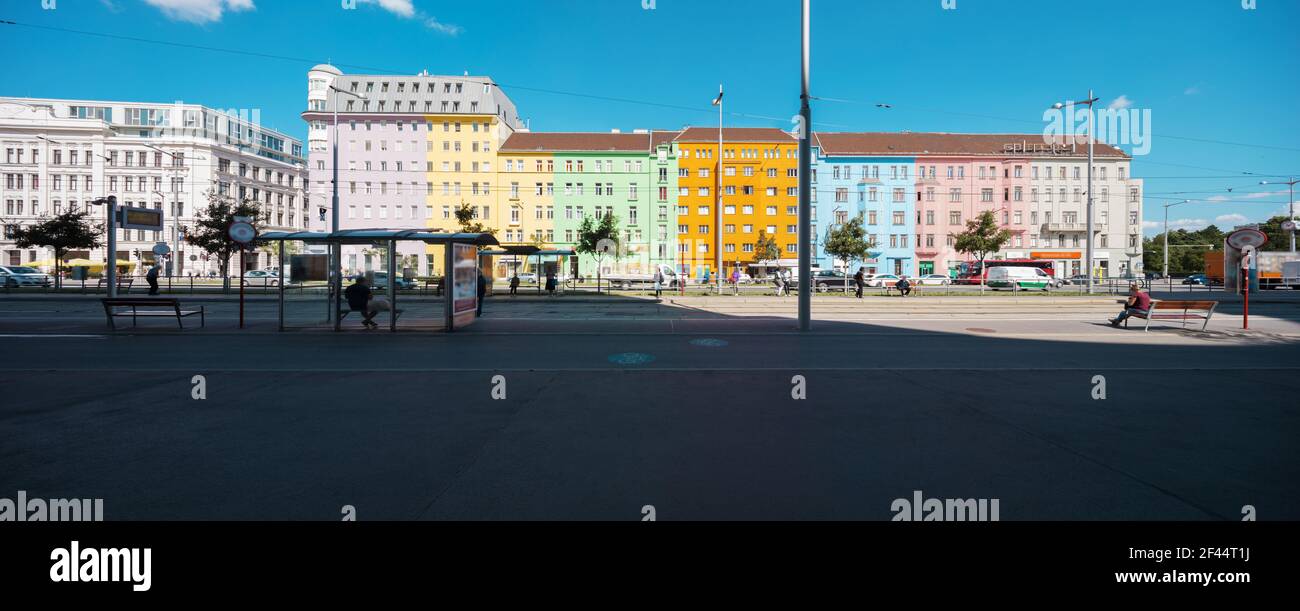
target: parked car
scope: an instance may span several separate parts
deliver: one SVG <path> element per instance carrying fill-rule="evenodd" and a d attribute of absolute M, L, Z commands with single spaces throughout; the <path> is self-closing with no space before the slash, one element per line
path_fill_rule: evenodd
<path fill-rule="evenodd" d="M 1088 278 L 1087 274 L 1078 274 L 1071 276 L 1067 279 L 1063 279 L 1061 283 L 1066 284 L 1082 286 L 1087 284 Z"/>
<path fill-rule="evenodd" d="M 530 272 L 523 272 L 516 274 L 521 284 L 534 284 L 538 281 L 538 277 L 536 273 Z M 507 276 L 507 282 L 509 279 Z"/>
<path fill-rule="evenodd" d="M 279 277 L 272 272 L 261 270 L 246 271 L 243 275 L 243 282 L 245 286 L 277 287 L 280 283 Z"/>
<path fill-rule="evenodd" d="M 866 286 L 873 287 L 893 286 L 902 277 L 894 274 L 876 274 L 874 275 L 868 275 L 865 279 Z"/>
<path fill-rule="evenodd" d="M 49 286 L 53 283 L 51 277 L 34 268 L 23 266 L 0 266 L 0 278 L 6 288 L 15 288 L 23 286 Z"/>
<path fill-rule="evenodd" d="M 920 285 L 949 285 L 952 281 L 950 277 L 940 274 L 928 274 L 915 279 L 914 278 L 914 283 Z"/>
<path fill-rule="evenodd" d="M 843 291 L 853 288 L 853 277 L 839 271 L 833 270 L 822 270 L 813 272 L 814 283 L 813 286 L 816 291 L 823 292 L 830 290 Z"/>
<path fill-rule="evenodd" d="M 371 288 L 375 290 L 385 290 L 388 288 L 389 274 L 386 272 L 372 272 L 373 282 Z M 397 289 L 405 290 L 418 288 L 416 281 L 401 277 L 397 277 L 394 282 Z"/>
<path fill-rule="evenodd" d="M 987 286 L 994 289 L 1007 288 L 1024 290 L 1031 289 L 1041 289 L 1049 292 L 1056 284 L 1056 279 L 1041 269 L 1028 267 L 996 267 L 989 270 L 986 282 Z"/>

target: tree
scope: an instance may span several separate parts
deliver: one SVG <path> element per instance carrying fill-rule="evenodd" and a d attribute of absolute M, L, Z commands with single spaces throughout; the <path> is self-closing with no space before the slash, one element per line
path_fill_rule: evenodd
<path fill-rule="evenodd" d="M 860 216 L 856 216 L 848 222 L 837 227 L 832 227 L 828 232 L 825 250 L 830 256 L 844 260 L 846 264 L 846 272 L 851 266 L 851 261 L 864 260 L 868 257 L 869 250 L 874 247 L 874 238 L 868 238 Z M 847 292 L 847 282 L 844 288 Z"/>
<path fill-rule="evenodd" d="M 1261 250 L 1268 251 L 1290 251 L 1290 233 L 1282 230 L 1281 224 L 1288 220 L 1288 216 L 1284 215 L 1280 215 L 1272 217 L 1259 225 L 1258 229 L 1266 234 L 1268 238 L 1268 242 L 1263 246 Z"/>
<path fill-rule="evenodd" d="M 621 255 L 621 246 L 619 236 L 619 219 L 611 214 L 606 214 L 595 222 L 591 216 L 584 216 L 578 231 L 575 250 L 579 255 L 584 254 L 590 255 L 596 260 L 597 268 L 597 290 L 600 291 L 600 264 L 607 253 L 598 248 L 605 239 L 614 243 L 613 254 L 617 260 Z"/>
<path fill-rule="evenodd" d="M 249 200 L 237 202 L 232 198 L 209 191 L 205 194 L 208 201 L 207 205 L 201 210 L 194 228 L 188 231 L 188 242 L 217 258 L 224 289 L 229 290 L 228 266 L 233 255 L 241 250 L 242 246 L 229 238 L 228 231 L 236 216 L 251 217 L 255 226 L 261 219 L 257 203 Z"/>
<path fill-rule="evenodd" d="M 102 245 L 101 238 L 104 234 L 103 224 L 92 225 L 89 221 L 90 211 L 86 209 L 69 211 L 27 227 L 19 227 L 13 234 L 16 248 L 49 247 L 54 249 L 55 271 L 55 289 L 61 286 L 62 256 L 71 249 L 93 249 Z M 114 265 L 116 261 L 108 261 L 107 265 Z M 109 253 L 115 258 L 116 253 Z"/>
<path fill-rule="evenodd" d="M 754 247 L 755 260 L 760 264 L 766 262 L 779 260 L 781 256 L 781 252 L 778 244 L 774 237 L 768 235 L 765 230 L 760 229 L 755 242 Z"/>
<path fill-rule="evenodd" d="M 967 230 L 954 236 L 954 250 L 973 256 L 980 262 L 980 269 L 983 270 L 987 256 L 1000 250 L 1010 240 L 1012 235 L 1010 230 L 998 227 L 993 211 L 983 211 L 978 217 L 967 222 Z M 981 287 L 983 284 L 983 274 L 981 274 Z"/>
<path fill-rule="evenodd" d="M 1204 271 L 1204 254 L 1216 249 L 1221 251 L 1226 235 L 1213 224 L 1203 229 L 1195 231 L 1180 229 L 1169 231 L 1169 273 L 1183 275 Z M 1164 267 L 1165 235 L 1162 233 L 1144 240 L 1143 251 L 1143 270 L 1155 273 L 1163 273 Z"/>

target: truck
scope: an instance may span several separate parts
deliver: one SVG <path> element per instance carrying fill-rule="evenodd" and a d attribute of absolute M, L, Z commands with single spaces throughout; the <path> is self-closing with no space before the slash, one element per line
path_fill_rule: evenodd
<path fill-rule="evenodd" d="M 1300 291 L 1300 255 L 1283 251 L 1257 251 L 1256 265 L 1258 272 L 1258 282 L 1260 290 L 1287 288 Z M 1222 285 L 1224 281 L 1225 255 L 1223 251 L 1213 251 L 1205 253 L 1205 275 L 1212 285 Z"/>
<path fill-rule="evenodd" d="M 651 268 L 649 273 L 642 274 L 614 273 L 606 275 L 601 275 L 600 279 L 616 289 L 649 288 L 654 288 L 654 270 L 658 270 L 663 276 L 663 289 L 679 288 L 680 274 L 669 265 L 657 264 Z"/>

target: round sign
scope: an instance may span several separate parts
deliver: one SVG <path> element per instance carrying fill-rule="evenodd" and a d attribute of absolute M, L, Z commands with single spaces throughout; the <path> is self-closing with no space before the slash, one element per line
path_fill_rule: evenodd
<path fill-rule="evenodd" d="M 1281 224 L 1281 229 L 1284 231 L 1295 231 L 1297 227 L 1297 222 L 1289 220 L 1285 221 Z"/>
<path fill-rule="evenodd" d="M 1248 246 L 1252 246 L 1257 247 L 1262 246 L 1269 241 L 1265 233 L 1255 229 L 1241 229 L 1234 232 L 1228 236 L 1227 241 L 1228 245 L 1236 249 L 1240 250 Z"/>
<path fill-rule="evenodd" d="M 606 255 L 615 253 L 617 249 L 617 242 L 607 238 L 599 241 L 596 246 L 597 251 Z"/>
<path fill-rule="evenodd" d="M 190 255 L 189 260 L 192 261 L 196 261 L 198 260 L 198 256 L 196 255 Z"/>
<path fill-rule="evenodd" d="M 236 222 L 231 225 L 228 231 L 228 235 L 233 241 L 246 244 L 253 241 L 257 236 L 257 231 L 252 225 L 246 222 Z"/>
<path fill-rule="evenodd" d="M 170 251 L 170 248 L 164 243 L 158 243 L 152 248 L 152 252 L 156 255 L 161 256 L 167 255 Z"/>

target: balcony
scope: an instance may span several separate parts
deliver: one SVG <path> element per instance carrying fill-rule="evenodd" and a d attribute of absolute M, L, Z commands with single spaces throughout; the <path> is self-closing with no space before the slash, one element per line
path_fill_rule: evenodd
<path fill-rule="evenodd" d="M 1043 223 L 1043 230 L 1050 233 L 1067 233 L 1076 232 L 1087 233 L 1087 226 L 1086 222 L 1075 222 L 1071 223 L 1061 222 Z M 1105 231 L 1107 227 L 1107 222 L 1098 220 L 1093 223 L 1094 233 Z"/>

